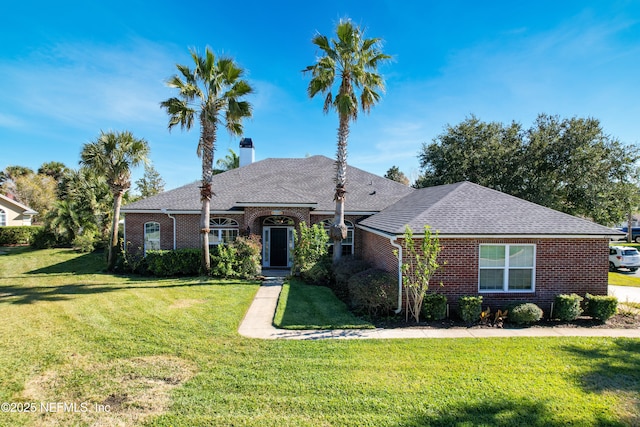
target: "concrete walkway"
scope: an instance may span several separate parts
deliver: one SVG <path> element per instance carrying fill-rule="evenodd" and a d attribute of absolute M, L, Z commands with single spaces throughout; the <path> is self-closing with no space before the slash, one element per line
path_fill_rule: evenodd
<path fill-rule="evenodd" d="M 445 338 L 496 338 L 519 337 L 541 337 L 598 336 L 640 338 L 640 329 L 609 329 L 587 328 L 527 328 L 517 329 L 479 328 L 429 329 L 425 328 L 367 329 L 329 330 L 287 330 L 275 328 L 272 323 L 284 278 L 282 271 L 271 274 L 259 289 L 239 328 L 239 333 L 246 337 L 264 339 L 284 339 L 307 340 L 334 339 L 372 339 Z M 626 301 L 618 296 L 621 302 Z"/>

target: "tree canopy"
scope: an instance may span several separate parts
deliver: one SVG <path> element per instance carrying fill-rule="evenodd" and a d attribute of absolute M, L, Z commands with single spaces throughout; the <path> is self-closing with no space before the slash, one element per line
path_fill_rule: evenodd
<path fill-rule="evenodd" d="M 148 161 L 149 146 L 146 140 L 137 138 L 129 131 L 121 132 L 102 132 L 95 141 L 84 144 L 81 154 L 81 165 L 94 170 L 96 174 L 104 177 L 112 193 L 114 199 L 112 223 L 109 244 L 107 269 L 113 270 L 116 262 L 116 253 L 118 246 L 118 223 L 123 195 L 131 187 L 131 169 Z"/>
<path fill-rule="evenodd" d="M 455 126 L 448 125 L 430 144 L 424 143 L 418 157 L 423 171 L 414 186 L 421 187 L 452 183 L 466 180 L 513 195 L 538 204 L 577 216 L 588 218 L 603 224 L 613 224 L 622 221 L 629 211 L 637 209 L 639 202 L 637 161 L 640 157 L 640 149 L 637 145 L 625 144 L 604 133 L 599 121 L 593 118 L 580 118 L 562 119 L 557 116 L 541 114 L 530 128 L 525 130 L 521 124 L 515 122 L 505 125 L 496 122 L 486 123 L 472 116 Z"/>
<path fill-rule="evenodd" d="M 405 185 L 409 185 L 410 181 L 407 177 L 399 168 L 399 167 L 394 165 L 390 168 L 389 168 L 384 176 L 386 178 L 401 183 Z"/>
<path fill-rule="evenodd" d="M 144 165 L 144 176 L 136 181 L 136 187 L 143 199 L 160 193 L 164 191 L 165 183 L 161 176 L 151 163 L 149 163 Z"/>

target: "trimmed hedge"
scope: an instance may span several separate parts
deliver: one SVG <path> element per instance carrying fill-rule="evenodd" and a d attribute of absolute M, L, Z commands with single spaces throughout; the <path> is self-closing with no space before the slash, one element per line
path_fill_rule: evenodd
<path fill-rule="evenodd" d="M 584 299 L 575 293 L 570 295 L 564 294 L 560 294 L 555 297 L 553 311 L 553 317 L 558 319 L 561 321 L 572 321 L 578 318 L 583 313 L 579 303 Z"/>
<path fill-rule="evenodd" d="M 351 277 L 361 272 L 371 268 L 371 264 L 366 261 L 349 256 L 341 258 L 337 263 L 332 266 L 334 281 L 332 288 L 337 296 L 344 301 L 348 301 L 348 282 Z"/>
<path fill-rule="evenodd" d="M 201 274 L 201 249 L 179 249 L 177 250 L 150 250 L 146 252 L 146 256 L 142 256 L 141 251 L 129 251 L 122 254 L 118 263 L 118 270 L 133 272 L 138 274 L 164 277 L 179 276 L 195 276 Z M 260 273 L 261 267 L 260 261 L 261 245 L 258 236 L 238 237 L 233 243 L 211 247 L 210 254 L 211 276 L 229 278 L 254 278 Z"/>
<path fill-rule="evenodd" d="M 536 305 L 532 303 L 526 303 L 517 305 L 510 310 L 508 318 L 511 322 L 518 324 L 532 324 L 537 322 L 541 319 L 543 315 L 543 311 Z"/>
<path fill-rule="evenodd" d="M 34 241 L 34 237 L 42 230 L 42 226 L 4 226 L 0 228 L 0 245 L 26 245 L 30 244 Z"/>
<path fill-rule="evenodd" d="M 442 320 L 446 318 L 447 310 L 447 299 L 445 295 L 440 293 L 427 293 L 425 296 L 423 301 L 422 312 L 423 317 L 427 320 Z"/>
<path fill-rule="evenodd" d="M 458 299 L 459 309 L 459 316 L 464 322 L 468 324 L 472 324 L 479 321 L 480 315 L 482 311 L 482 306 L 483 296 L 463 296 Z"/>
<path fill-rule="evenodd" d="M 596 295 L 586 294 L 585 300 L 586 312 L 588 315 L 596 319 L 604 322 L 616 314 L 618 301 L 616 297 L 612 296 Z"/>
<path fill-rule="evenodd" d="M 164 277 L 184 275 L 187 276 L 199 275 L 201 252 L 199 249 L 180 249 L 178 250 L 150 250 L 146 252 L 145 260 L 148 272 L 156 276 Z"/>
<path fill-rule="evenodd" d="M 386 315 L 392 311 L 397 303 L 398 295 L 398 290 L 397 281 L 393 275 L 384 270 L 372 268 L 354 275 L 348 280 L 348 287 L 351 305 L 355 311 L 364 312 L 372 316 Z"/>

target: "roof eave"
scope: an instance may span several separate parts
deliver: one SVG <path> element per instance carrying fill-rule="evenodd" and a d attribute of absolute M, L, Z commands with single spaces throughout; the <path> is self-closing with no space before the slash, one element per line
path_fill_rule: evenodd
<path fill-rule="evenodd" d="M 438 233 L 438 238 L 443 239 L 452 239 L 456 238 L 461 239 L 586 239 L 590 238 L 603 239 L 609 239 L 612 237 L 618 237 L 621 235 L 616 233 L 608 234 L 582 234 L 578 233 L 572 234 L 524 234 L 520 233 L 516 234 L 490 234 L 486 233 L 482 234 L 472 234 Z M 370 232 L 390 238 L 394 237 L 399 238 L 404 236 L 404 232 L 383 230 L 358 224 L 356 227 Z M 424 238 L 424 233 L 418 234 L 414 233 L 414 238 Z"/>

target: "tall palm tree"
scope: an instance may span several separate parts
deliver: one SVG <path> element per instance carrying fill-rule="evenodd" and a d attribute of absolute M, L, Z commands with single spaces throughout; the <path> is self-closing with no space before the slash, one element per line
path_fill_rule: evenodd
<path fill-rule="evenodd" d="M 148 143 L 143 139 L 136 139 L 131 132 L 124 131 L 122 132 L 101 132 L 100 136 L 93 142 L 88 143 L 83 146 L 80 164 L 93 170 L 96 174 L 104 176 L 113 196 L 113 215 L 110 234 L 107 266 L 108 270 L 113 270 L 116 260 L 116 252 L 118 245 L 118 225 L 123 195 L 131 187 L 131 168 L 147 162 L 149 151 Z"/>
<path fill-rule="evenodd" d="M 335 189 L 334 200 L 336 204 L 334 221 L 328 233 L 334 244 L 333 251 L 333 262 L 341 258 L 341 243 L 347 236 L 347 228 L 344 222 L 344 207 L 346 190 L 347 146 L 350 122 L 356 120 L 360 109 L 366 113 L 380 100 L 380 93 L 384 91 L 384 81 L 381 75 L 377 73 L 378 64 L 390 59 L 389 55 L 384 54 L 381 49 L 381 40 L 377 38 L 365 38 L 363 29 L 355 25 L 348 19 L 341 19 L 336 28 L 337 38 L 329 40 L 326 36 L 318 34 L 311 40 L 322 52 L 316 63 L 307 67 L 303 72 L 310 73 L 312 77 L 307 90 L 308 95 L 312 98 L 319 93 L 325 94 L 324 113 L 335 108 L 339 117 L 338 139 L 337 144 Z"/>
<path fill-rule="evenodd" d="M 206 48 L 204 57 L 199 56 L 193 49 L 191 55 L 195 65 L 193 70 L 183 65 L 177 65 L 180 74 L 174 76 L 167 82 L 167 86 L 178 89 L 178 97 L 173 97 L 160 103 L 169 116 L 169 131 L 178 124 L 183 129 L 189 130 L 193 125 L 197 112 L 200 125 L 200 135 L 197 151 L 198 156 L 202 159 L 202 175 L 201 196 L 202 205 L 201 216 L 202 252 L 202 267 L 207 273 L 210 269 L 209 246 L 208 236 L 210 224 L 210 201 L 212 193 L 211 183 L 213 174 L 213 158 L 218 125 L 222 125 L 233 135 L 242 135 L 242 120 L 251 116 L 252 109 L 250 103 L 240 100 L 254 91 L 248 82 L 242 79 L 244 72 L 231 58 L 216 58 L 210 49 Z"/>

